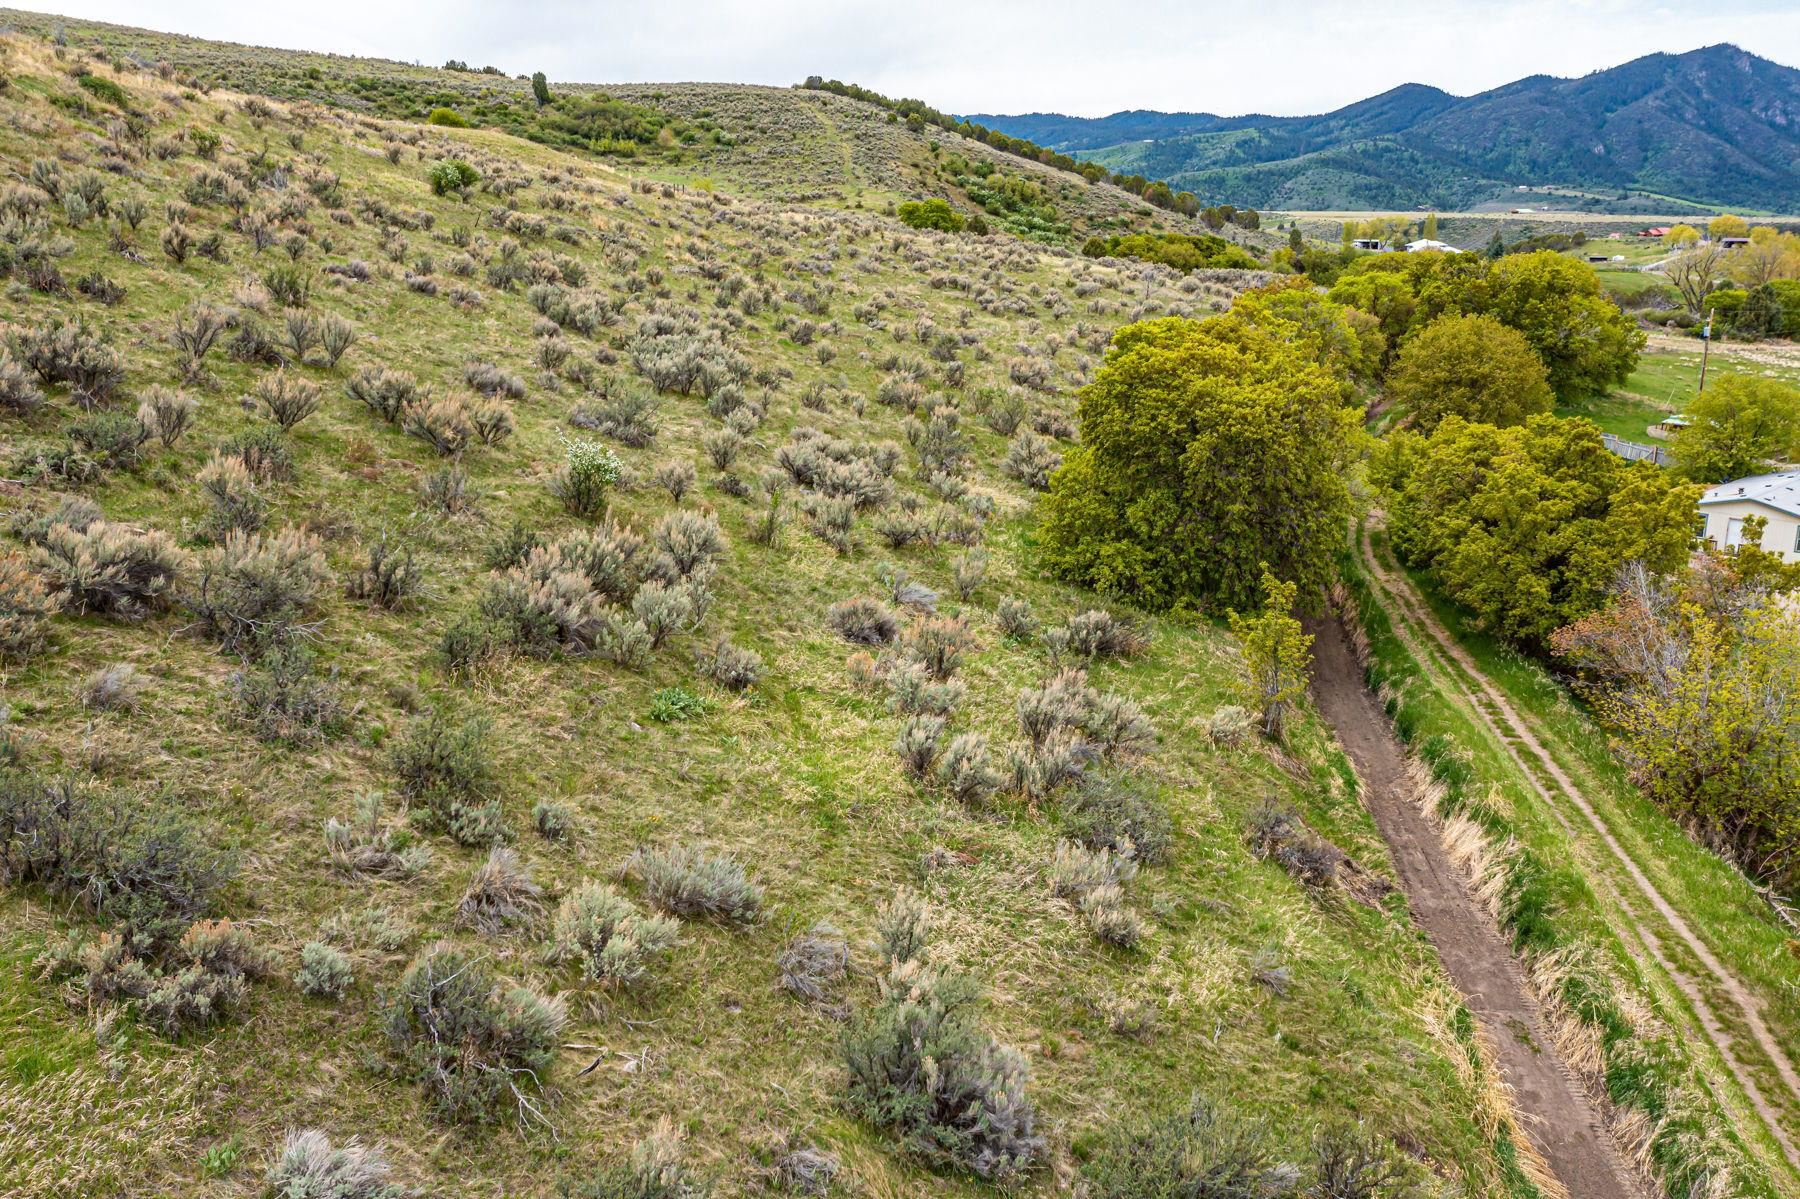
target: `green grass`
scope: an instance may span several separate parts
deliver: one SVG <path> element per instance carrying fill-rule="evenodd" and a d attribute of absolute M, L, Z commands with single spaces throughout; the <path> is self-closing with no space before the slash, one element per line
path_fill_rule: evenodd
<path fill-rule="evenodd" d="M 1128 890 L 1152 931 L 1136 955 L 1105 949 L 1042 880 L 1067 821 L 1059 802 L 966 808 L 907 778 L 892 747 L 901 722 L 845 669 L 851 648 L 825 626 L 830 603 L 879 590 L 888 560 L 948 597 L 958 545 L 885 546 L 865 515 L 844 557 L 794 523 L 778 546 L 752 542 L 762 501 L 730 494 L 699 444 L 718 424 L 698 397 L 660 396 L 656 442 L 618 450 L 633 479 L 613 494 L 612 516 L 647 532 L 676 504 L 644 481 L 665 461 L 693 461 L 703 480 L 683 504 L 717 512 L 728 544 L 709 613 L 635 672 L 593 659 L 503 657 L 465 678 L 447 672 L 436 647 L 486 588 L 485 545 L 516 520 L 554 537 L 578 527 L 546 488 L 584 387 L 535 364 L 537 314 L 522 293 L 449 273 L 461 240 L 491 256 L 512 235 L 523 257 L 575 256 L 601 296 L 624 298 L 620 325 L 570 340 L 597 388 L 631 384 L 629 338 L 653 307 L 713 320 L 754 369 L 747 393 L 768 409 L 736 471 L 754 483 L 797 427 L 900 448 L 899 489 L 929 515 L 940 503 L 919 478 L 900 414 L 874 400 L 890 355 L 927 360 L 930 330 L 966 330 L 964 396 L 1007 382 L 1007 359 L 1027 351 L 1052 360 L 1055 390 L 1031 401 L 1063 413 L 1114 323 L 1193 302 L 1189 294 L 1009 239 L 936 239 L 873 214 L 758 193 L 647 188 L 611 167 L 489 130 L 423 129 L 320 109 L 255 117 L 227 98 L 183 98 L 162 80 L 89 63 L 130 92 L 153 142 L 190 126 L 218 132 L 233 170 L 253 156 L 340 177 L 341 216 L 313 204 L 299 263 L 313 278 L 311 309 L 351 319 L 361 335 L 339 368 L 292 367 L 322 388 L 323 409 L 291 432 L 297 477 L 265 488 L 272 528 L 304 523 L 319 535 L 334 576 L 307 636 L 352 712 L 348 735 L 310 748 L 258 743 L 231 703 L 233 660 L 177 610 L 134 623 L 60 617 L 48 653 L 7 670 L 4 690 L 28 768 L 123 788 L 203 823 L 245 858 L 224 907 L 282 962 L 239 1020 L 173 1044 L 74 1007 L 28 965 L 46 944 L 93 922 L 35 887 L 0 892 L 7 1084 L 0 1084 L 0 1172 L 34 1194 L 235 1194 L 293 1127 L 383 1144 L 407 1184 L 485 1194 L 543 1192 L 557 1175 L 619 1158 L 665 1115 L 687 1130 L 691 1156 L 731 1194 L 751 1193 L 774 1140 L 789 1133 L 832 1149 L 867 1194 L 988 1194 L 973 1178 L 931 1175 L 840 1109 L 839 1022 L 778 992 L 773 960 L 792 933 L 826 919 L 847 931 L 860 955 L 846 1001 L 874 1000 L 868 941 L 876 908 L 901 885 L 921 888 L 942 916 L 941 952 L 984 979 L 989 1025 L 1028 1053 L 1053 1160 L 1020 1190 L 1051 1195 L 1078 1142 L 1114 1118 L 1208 1091 L 1266 1117 L 1295 1156 L 1324 1117 L 1351 1113 L 1415 1146 L 1468 1193 L 1508 1193 L 1507 1155 L 1476 1117 L 1492 1096 L 1430 947 L 1398 910 L 1316 899 L 1244 846 L 1244 819 L 1264 801 L 1288 803 L 1372 870 L 1386 871 L 1386 852 L 1324 730 L 1302 719 L 1287 755 L 1211 746 L 1203 721 L 1237 696 L 1237 657 L 1222 629 L 1184 619 L 1148 619 L 1149 653 L 1092 668 L 1092 683 L 1140 702 L 1162 732 L 1158 752 L 1127 766 L 1179 825 L 1171 862 L 1143 871 Z M 543 961 L 535 934 L 485 939 L 454 919 L 481 852 L 432 836 L 433 862 L 410 883 L 346 881 L 328 867 L 320 828 L 367 790 L 393 790 L 386 749 L 419 711 L 438 702 L 485 713 L 514 846 L 553 898 L 585 878 L 613 878 L 635 847 L 681 840 L 738 856 L 766 892 L 768 917 L 742 931 L 694 922 L 648 987 L 574 1005 L 549 1107 L 558 1135 L 439 1127 L 419 1090 L 384 1073 L 379 1006 L 414 952 L 443 936 L 491 954 L 498 974 L 549 993 L 574 984 Z M 252 309 L 251 281 L 286 254 L 256 253 L 223 207 L 197 208 L 191 228 L 223 237 L 230 261 L 176 264 L 157 250 L 167 204 L 202 163 L 141 153 L 129 177 L 107 176 L 111 199 L 141 198 L 150 214 L 124 256 L 99 220 L 68 230 L 67 278 L 103 270 L 127 289 L 117 308 L 10 284 L 9 321 L 79 315 L 109 331 L 129 361 L 128 391 L 181 381 L 167 332 L 192 301 Z M 1043 648 L 1002 640 L 993 616 L 1001 597 L 1019 597 L 1054 624 L 1095 603 L 1034 569 L 1032 496 L 998 470 L 1008 442 L 970 416 L 971 487 L 992 501 L 987 579 L 968 602 L 940 601 L 975 630 L 956 727 L 1014 740 L 1016 695 L 1051 669 Z M 510 441 L 463 452 L 474 504 L 454 517 L 425 507 L 419 484 L 445 461 L 344 394 L 349 372 L 374 363 L 409 370 L 438 395 L 462 395 L 468 361 L 490 361 L 527 381 Z M 207 503 L 194 479 L 218 443 L 259 424 L 240 401 L 263 371 L 219 352 L 207 359 L 195 428 L 173 448 L 83 489 L 113 519 L 168 531 L 198 558 Z M 1 40 L 0 158 L 24 165 L 105 139 L 105 120 L 52 106 L 80 55 L 14 36 Z M 300 945 L 381 908 L 410 932 L 395 952 L 352 940 L 356 984 L 340 1006 L 305 999 L 290 981 Z M 340 585 L 383 534 L 417 551 L 427 589 L 416 608 L 390 613 L 346 597 Z M 433 197 L 425 172 L 443 154 L 526 184 L 510 197 L 520 212 L 583 230 L 572 241 L 498 231 L 500 196 Z M 766 675 L 747 697 L 718 692 L 693 664 L 721 635 L 762 655 Z M 92 714 L 77 699 L 80 680 L 114 662 L 134 662 L 147 685 L 137 710 Z M 0 417 L 6 447 L 59 440 L 76 407 L 60 388 L 37 415 Z M 792 344 L 793 300 L 824 282 L 829 362 Z M 563 843 L 537 839 L 528 814 L 544 799 L 569 809 L 574 831 Z M 1108 1011 L 1125 1002 L 1156 1012 L 1160 1029 L 1145 1041 L 1114 1033 Z M 712 706 L 703 718 L 660 724 L 647 715 L 675 689 Z M 1249 963 L 1271 951 L 1294 972 L 1286 999 L 1255 983 Z M 766 283 L 782 309 L 744 313 L 725 291 Z M 322 268 L 357 258 L 371 267 L 367 282 L 337 283 Z M 404 284 L 422 254 L 434 259 L 435 297 Z M 207 1177 L 234 1134 L 245 1154 L 229 1179 Z M 447 300 L 454 283 L 486 297 L 466 312 Z M 799 402 L 815 382 L 836 396 L 818 411 Z M 38 485 L 8 502 L 47 506 L 53 489 Z M 885 179 L 879 159 L 855 158 L 858 179 Z M 393 137 L 415 139 L 397 165 L 382 152 Z M 832 145 L 866 151 L 847 123 Z M 796 110 L 770 103 L 771 128 Z"/>

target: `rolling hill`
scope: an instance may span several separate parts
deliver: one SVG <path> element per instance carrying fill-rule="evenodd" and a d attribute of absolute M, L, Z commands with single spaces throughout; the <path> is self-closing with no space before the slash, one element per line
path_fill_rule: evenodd
<path fill-rule="evenodd" d="M 1603 193 L 1626 203 L 1634 196 L 1680 200 L 1701 205 L 1781 212 L 1793 209 L 1800 194 L 1800 72 L 1729 45 L 1717 45 L 1681 54 L 1654 54 L 1576 79 L 1534 76 L 1467 98 L 1413 83 L 1321 116 L 1277 117 L 1131 111 L 1090 119 L 1044 114 L 970 116 L 970 120 L 1124 171 L 1137 172 L 1194 192 L 1205 202 L 1279 209 L 1469 208 L 1523 185 L 1549 185 Z"/>

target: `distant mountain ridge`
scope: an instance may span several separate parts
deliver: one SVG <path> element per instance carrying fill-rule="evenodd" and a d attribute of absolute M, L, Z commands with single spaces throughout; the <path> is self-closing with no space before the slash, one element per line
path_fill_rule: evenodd
<path fill-rule="evenodd" d="M 1459 208 L 1491 200 L 1522 185 L 1553 185 L 1602 193 L 1636 193 L 1705 205 L 1789 212 L 1800 210 L 1800 72 L 1726 43 L 1679 54 L 1653 54 L 1575 79 L 1536 75 L 1466 98 L 1424 85 L 1406 84 L 1323 115 L 1288 117 L 1132 110 L 1092 119 L 1045 113 L 1014 115 L 969 114 L 966 119 L 1042 145 L 1195 192 L 1205 202 L 1280 209 Z"/>

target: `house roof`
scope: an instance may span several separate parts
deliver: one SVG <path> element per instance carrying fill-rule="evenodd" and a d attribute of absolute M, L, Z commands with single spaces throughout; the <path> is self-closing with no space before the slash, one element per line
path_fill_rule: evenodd
<path fill-rule="evenodd" d="M 1722 483 L 1708 489 L 1698 503 L 1702 505 L 1742 501 L 1759 503 L 1787 514 L 1800 517 L 1800 469 L 1748 477 Z"/>
<path fill-rule="evenodd" d="M 1448 243 L 1434 239 L 1419 239 L 1407 244 L 1406 249 L 1410 252 L 1455 250 L 1456 248 Z"/>

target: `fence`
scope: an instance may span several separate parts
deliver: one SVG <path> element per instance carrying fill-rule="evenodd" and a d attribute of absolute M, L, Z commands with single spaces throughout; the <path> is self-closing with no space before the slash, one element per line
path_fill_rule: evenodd
<path fill-rule="evenodd" d="M 1606 448 L 1618 455 L 1632 461 L 1647 460 L 1659 466 L 1667 465 L 1669 461 L 1667 451 L 1662 447 L 1633 442 L 1609 433 L 1603 433 L 1603 442 Z"/>

